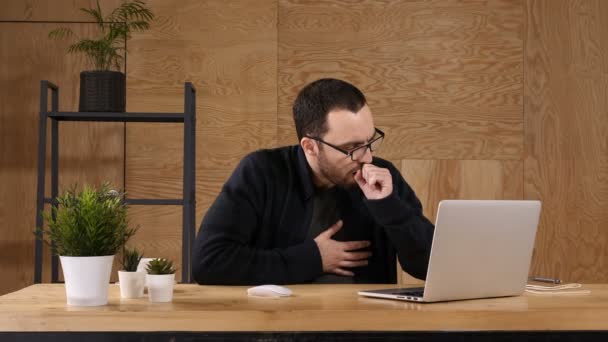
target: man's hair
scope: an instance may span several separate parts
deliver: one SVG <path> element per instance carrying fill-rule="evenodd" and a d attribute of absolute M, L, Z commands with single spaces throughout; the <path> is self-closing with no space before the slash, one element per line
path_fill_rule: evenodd
<path fill-rule="evenodd" d="M 299 93 L 293 105 L 293 116 L 299 142 L 304 136 L 320 137 L 327 132 L 327 117 L 328 113 L 334 110 L 348 110 L 356 113 L 366 104 L 366 100 L 362 92 L 352 84 L 338 79 L 324 78 L 313 82 L 302 89 Z"/>

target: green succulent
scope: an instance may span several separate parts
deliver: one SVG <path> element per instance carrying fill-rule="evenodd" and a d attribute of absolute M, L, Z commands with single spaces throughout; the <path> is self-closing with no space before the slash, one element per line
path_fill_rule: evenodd
<path fill-rule="evenodd" d="M 131 272 L 135 272 L 144 254 L 141 253 L 135 248 L 132 249 L 124 248 L 122 254 L 122 259 L 121 263 L 123 267 L 124 271 Z"/>
<path fill-rule="evenodd" d="M 173 264 L 170 260 L 163 258 L 158 258 L 151 260 L 148 264 L 147 269 L 147 273 L 149 274 L 156 275 L 173 274 L 177 271 L 173 268 Z"/>
<path fill-rule="evenodd" d="M 52 211 L 40 213 L 48 225 L 48 230 L 37 226 L 36 236 L 50 246 L 54 246 L 54 253 L 61 256 L 104 256 L 117 254 L 124 246 L 129 238 L 135 234 L 137 228 L 129 228 L 127 217 L 127 208 L 123 200 L 124 194 L 111 189 L 109 183 L 105 183 L 98 188 L 87 186 L 78 193 L 75 185 L 61 195 L 56 198 L 57 205 L 52 207 Z"/>

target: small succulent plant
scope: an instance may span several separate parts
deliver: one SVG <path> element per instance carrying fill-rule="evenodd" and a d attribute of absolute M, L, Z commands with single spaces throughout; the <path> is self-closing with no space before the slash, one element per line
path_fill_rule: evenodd
<path fill-rule="evenodd" d="M 136 272 L 140 261 L 141 261 L 143 255 L 135 248 L 131 249 L 125 248 L 122 254 L 122 264 L 124 271 L 131 272 Z"/>
<path fill-rule="evenodd" d="M 163 258 L 157 258 L 150 261 L 147 267 L 147 274 L 158 275 L 172 274 L 176 272 L 175 268 L 173 268 L 173 264 L 170 260 Z"/>

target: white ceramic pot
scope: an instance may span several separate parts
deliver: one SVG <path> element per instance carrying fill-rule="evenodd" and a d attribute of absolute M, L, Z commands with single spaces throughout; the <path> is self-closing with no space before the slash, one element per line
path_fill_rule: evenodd
<path fill-rule="evenodd" d="M 147 273 L 147 271 L 146 269 L 150 261 L 156 259 L 154 258 L 141 258 L 137 268 L 137 272 L 142 272 Z"/>
<path fill-rule="evenodd" d="M 145 274 L 147 274 L 147 267 L 150 261 L 156 259 L 154 258 L 141 258 L 137 268 L 137 272 L 142 272 Z M 147 281 L 147 277 L 145 277 L 144 284 L 145 288 L 146 287 L 148 286 Z"/>
<path fill-rule="evenodd" d="M 99 306 L 106 305 L 108 301 L 109 282 L 114 256 L 94 256 L 82 257 L 60 256 L 60 259 L 64 277 L 67 301 L 67 305 L 80 306 Z"/>
<path fill-rule="evenodd" d="M 149 301 L 154 302 L 171 302 L 173 297 L 173 290 L 174 286 L 175 274 L 156 275 L 148 274 L 146 276 L 147 280 L 148 292 Z"/>
<path fill-rule="evenodd" d="M 144 285 L 146 277 L 146 272 L 135 272 L 119 271 L 118 273 L 119 279 L 121 298 L 140 298 L 144 296 Z"/>

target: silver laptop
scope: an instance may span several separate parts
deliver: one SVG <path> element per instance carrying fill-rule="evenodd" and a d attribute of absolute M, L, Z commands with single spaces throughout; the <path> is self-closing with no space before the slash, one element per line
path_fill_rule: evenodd
<path fill-rule="evenodd" d="M 373 297 L 422 302 L 431 302 L 519 295 L 523 293 L 527 280 L 541 207 L 540 201 L 509 200 L 443 200 L 439 204 L 426 282 L 423 287 L 360 291 L 359 295 Z"/>

